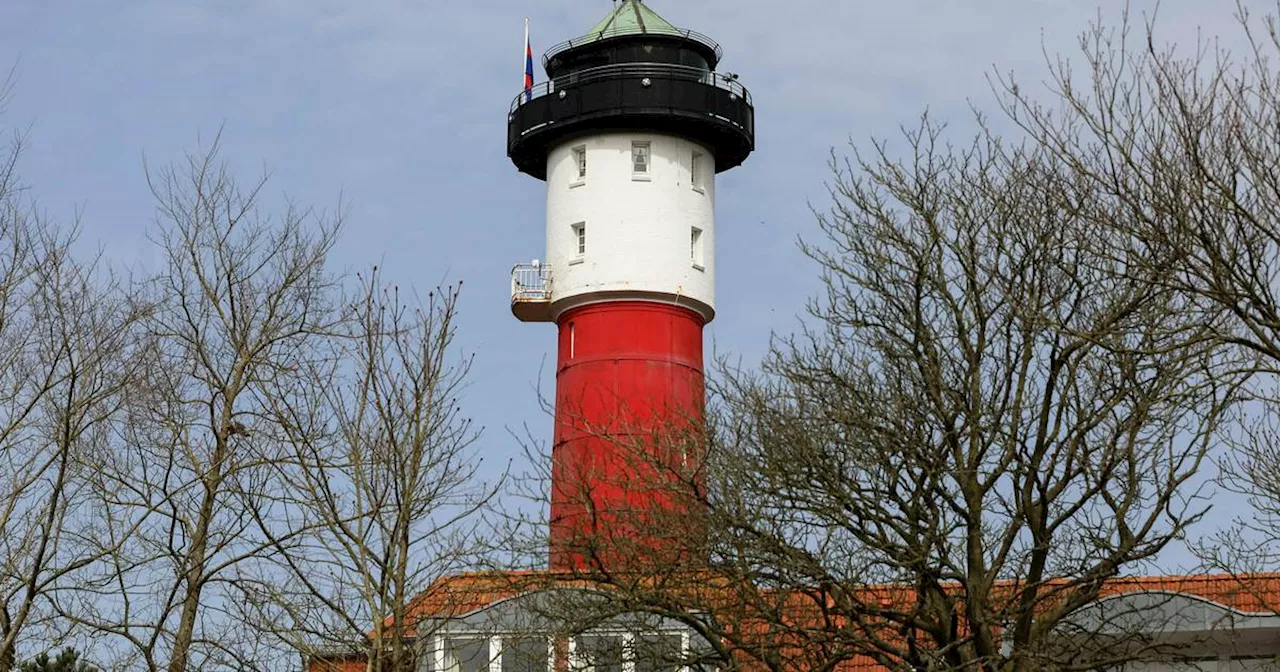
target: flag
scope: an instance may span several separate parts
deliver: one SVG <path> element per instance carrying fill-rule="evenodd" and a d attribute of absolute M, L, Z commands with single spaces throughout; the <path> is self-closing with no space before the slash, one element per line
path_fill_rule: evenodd
<path fill-rule="evenodd" d="M 524 76 L 524 89 L 526 102 L 531 101 L 533 94 L 534 73 L 533 56 L 529 35 L 529 21 L 526 17 L 525 22 L 525 43 L 523 56 Z"/>

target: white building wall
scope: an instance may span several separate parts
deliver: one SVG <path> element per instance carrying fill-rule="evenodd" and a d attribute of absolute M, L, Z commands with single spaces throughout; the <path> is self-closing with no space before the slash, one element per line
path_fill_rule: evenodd
<path fill-rule="evenodd" d="M 709 321 L 714 311 L 714 214 L 715 180 L 714 156 L 707 147 L 672 135 L 638 132 L 602 133 L 570 141 L 549 151 L 547 177 L 547 262 L 551 268 L 553 313 L 569 307 L 599 300 L 634 298 L 685 303 L 702 312 Z M 632 147 L 635 142 L 650 142 L 651 166 L 646 180 L 632 171 Z M 701 191 L 691 183 L 691 162 L 695 151 L 701 154 Z M 582 147 L 587 151 L 587 175 L 579 181 L 574 149 Z M 579 257 L 574 225 L 586 224 L 586 252 Z M 701 230 L 700 259 L 691 259 L 692 228 Z"/>

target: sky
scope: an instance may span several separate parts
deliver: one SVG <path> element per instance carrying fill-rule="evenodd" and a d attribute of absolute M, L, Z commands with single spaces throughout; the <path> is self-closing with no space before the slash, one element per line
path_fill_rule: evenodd
<path fill-rule="evenodd" d="M 612 8 L 607 0 L 0 0 L 0 72 L 14 65 L 18 84 L 0 126 L 27 129 L 30 142 L 20 170 L 43 210 L 57 220 L 81 219 L 84 241 L 120 264 L 146 266 L 156 260 L 147 232 L 154 224 L 154 206 L 144 179 L 145 168 L 179 160 L 221 131 L 225 157 L 244 180 L 269 170 L 268 207 L 286 199 L 330 210 L 342 199 L 349 205 L 348 227 L 334 255 L 339 268 L 355 271 L 377 263 L 389 279 L 424 293 L 441 282 L 464 281 L 458 342 L 476 359 L 464 408 L 486 429 L 479 445 L 488 474 L 521 457 L 520 434 L 549 439 L 551 424 L 537 397 L 552 390 L 554 327 L 516 322 L 509 312 L 509 272 L 514 263 L 544 257 L 544 183 L 517 172 L 505 155 L 506 113 L 522 82 L 523 19 L 529 16 L 535 53 L 586 31 Z M 825 206 L 828 158 L 915 124 L 925 110 L 964 134 L 975 110 L 998 114 L 988 77 L 1009 72 L 1033 92 L 1047 75 L 1046 56 L 1077 57 L 1076 37 L 1095 19 L 1116 25 L 1126 3 L 1065 0 L 790 0 L 782 3 L 759 0 L 653 0 L 647 4 L 672 23 L 713 36 L 726 50 L 721 69 L 737 73 L 756 101 L 757 150 L 743 166 L 720 176 L 717 183 L 717 317 L 707 330 L 708 352 L 757 360 L 773 332 L 788 332 L 817 286 L 816 270 L 796 249 L 796 239 L 817 236 L 812 209 Z M 1221 36 L 1228 47 L 1239 44 L 1235 0 L 1163 0 L 1157 22 L 1163 40 L 1189 48 L 1201 37 Z M 1275 10 L 1274 0 L 1246 0 L 1243 5 L 1259 13 Z M 1133 15 L 1151 15 L 1156 1 L 1131 0 Z"/>

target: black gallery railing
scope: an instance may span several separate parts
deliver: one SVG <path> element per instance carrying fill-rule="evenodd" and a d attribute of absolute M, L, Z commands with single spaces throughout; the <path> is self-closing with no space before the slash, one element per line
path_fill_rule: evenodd
<path fill-rule="evenodd" d="M 709 118 L 730 124 L 749 136 L 753 135 L 753 108 L 750 94 L 733 75 L 712 72 L 692 67 L 662 64 L 620 64 L 582 70 L 535 86 L 530 94 L 522 93 L 513 100 L 510 109 L 510 142 L 514 143 L 524 136 L 555 123 L 619 112 L 641 112 L 652 110 Z"/>
<path fill-rule="evenodd" d="M 636 33 L 630 29 L 619 29 L 615 28 L 591 34 L 557 44 L 546 51 L 542 59 L 544 67 L 555 57 L 566 51 L 614 37 L 632 36 Z M 715 53 L 717 62 L 723 58 L 723 50 L 720 45 L 708 36 L 691 30 L 660 28 L 648 28 L 645 34 L 678 37 L 694 41 L 704 45 Z"/>

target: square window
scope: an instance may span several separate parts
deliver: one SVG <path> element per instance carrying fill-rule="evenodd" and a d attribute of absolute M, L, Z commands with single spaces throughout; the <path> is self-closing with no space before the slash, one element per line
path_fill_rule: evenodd
<path fill-rule="evenodd" d="M 632 144 L 632 156 L 633 176 L 638 177 L 646 177 L 650 174 L 651 158 L 649 142 L 636 142 Z"/>
<path fill-rule="evenodd" d="M 705 190 L 703 172 L 704 155 L 700 152 L 695 151 L 692 155 L 690 167 L 691 169 L 691 184 L 693 189 L 701 192 Z"/>
<path fill-rule="evenodd" d="M 585 145 L 573 148 L 573 156 L 577 171 L 575 182 L 579 183 L 585 180 L 587 172 L 587 154 Z"/>
<path fill-rule="evenodd" d="M 585 222 L 572 225 L 574 250 L 576 257 L 581 257 L 585 255 L 586 247 L 586 233 Z"/>
<path fill-rule="evenodd" d="M 547 638 L 533 637 L 512 638 L 504 637 L 502 641 L 503 649 L 501 656 L 501 672 L 547 672 L 550 668 L 550 646 Z"/>
<path fill-rule="evenodd" d="M 635 636 L 633 655 L 635 672 L 677 672 L 681 669 L 683 660 L 683 641 L 680 634 L 671 634 L 647 633 Z"/>
<path fill-rule="evenodd" d="M 456 638 L 450 637 L 443 640 L 443 667 L 441 672 L 487 672 L 490 660 L 489 655 L 489 640 L 482 638 Z"/>
<path fill-rule="evenodd" d="M 690 249 L 690 257 L 695 267 L 702 268 L 703 264 L 703 256 L 702 230 L 696 227 L 691 228 Z"/>
<path fill-rule="evenodd" d="M 626 657 L 625 652 L 624 638 L 619 635 L 584 635 L 576 638 L 573 659 L 575 664 L 570 667 L 572 672 L 623 672 L 624 664 Z"/>

